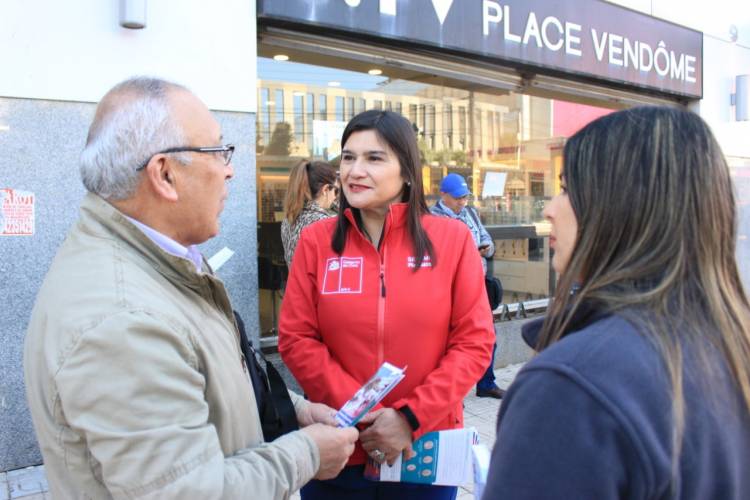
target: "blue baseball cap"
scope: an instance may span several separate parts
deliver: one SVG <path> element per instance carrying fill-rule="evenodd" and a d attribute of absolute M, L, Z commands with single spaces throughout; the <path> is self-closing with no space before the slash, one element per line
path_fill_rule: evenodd
<path fill-rule="evenodd" d="M 440 187 L 440 191 L 448 194 L 455 198 L 460 198 L 471 194 L 471 193 L 464 178 L 458 174 L 454 173 L 449 173 L 441 182 Z"/>

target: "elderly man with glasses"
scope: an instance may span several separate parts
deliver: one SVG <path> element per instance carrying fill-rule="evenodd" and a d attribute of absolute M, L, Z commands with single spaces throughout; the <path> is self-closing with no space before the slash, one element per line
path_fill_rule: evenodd
<path fill-rule="evenodd" d="M 122 82 L 107 93 L 97 108 L 81 158 L 81 176 L 88 193 L 82 203 L 79 218 L 60 248 L 40 290 L 29 325 L 24 360 L 28 401 L 54 499 L 89 498 L 189 499 L 194 498 L 287 498 L 310 479 L 335 477 L 351 453 L 358 434 L 355 429 L 337 429 L 319 422 L 332 423 L 332 409 L 292 396 L 301 429 L 264 444 L 253 384 L 240 344 L 231 304 L 224 287 L 195 247 L 219 233 L 219 219 L 227 194 L 226 182 L 234 176 L 231 161 L 234 145 L 222 145 L 221 128 L 204 104 L 184 87 L 157 79 L 139 78 Z"/>

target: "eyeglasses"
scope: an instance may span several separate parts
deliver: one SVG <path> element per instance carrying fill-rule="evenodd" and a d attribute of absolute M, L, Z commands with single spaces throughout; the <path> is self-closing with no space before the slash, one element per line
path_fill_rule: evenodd
<path fill-rule="evenodd" d="M 233 144 L 222 145 L 224 146 L 202 147 L 176 147 L 163 150 L 153 154 L 142 164 L 135 171 L 139 171 L 144 169 L 153 156 L 160 154 L 164 154 L 184 152 L 209 153 L 219 153 L 223 159 L 224 165 L 228 165 L 230 163 L 235 147 Z"/>

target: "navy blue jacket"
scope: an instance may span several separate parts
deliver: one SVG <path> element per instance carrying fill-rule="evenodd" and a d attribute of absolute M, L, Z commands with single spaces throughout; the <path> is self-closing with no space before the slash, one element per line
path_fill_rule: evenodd
<path fill-rule="evenodd" d="M 689 349 L 685 349 L 684 392 L 686 408 L 686 427 L 676 483 L 671 482 L 672 419 L 670 385 L 663 360 L 648 340 L 621 316 L 590 315 L 577 322 L 562 339 L 543 351 L 523 368 L 505 396 L 498 417 L 497 436 L 483 499 L 597 499 L 750 499 L 750 417 L 734 385 L 730 383 L 721 356 L 712 356 L 711 368 L 717 373 L 716 387 L 710 388 Z M 525 325 L 524 338 L 533 347 L 541 324 L 541 320 Z"/>

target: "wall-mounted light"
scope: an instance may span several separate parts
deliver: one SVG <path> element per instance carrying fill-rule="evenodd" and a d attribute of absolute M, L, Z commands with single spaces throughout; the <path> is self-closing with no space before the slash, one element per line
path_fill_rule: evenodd
<path fill-rule="evenodd" d="M 120 18 L 119 23 L 123 28 L 134 29 L 142 29 L 146 27 L 146 14 L 147 0 L 119 0 L 120 12 Z"/>
<path fill-rule="evenodd" d="M 273 59 L 277 61 L 287 61 L 289 60 L 289 56 L 284 54 L 278 54 L 273 56 Z"/>
<path fill-rule="evenodd" d="M 382 70 L 380 69 L 370 69 L 368 72 L 368 74 L 375 76 L 377 76 L 382 74 Z"/>

